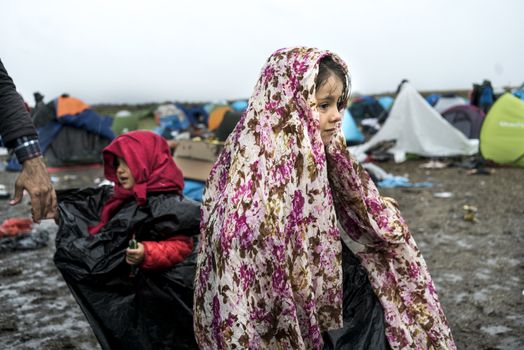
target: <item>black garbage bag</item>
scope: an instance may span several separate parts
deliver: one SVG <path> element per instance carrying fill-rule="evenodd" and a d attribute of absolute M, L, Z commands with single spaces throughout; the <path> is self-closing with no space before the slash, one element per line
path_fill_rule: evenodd
<path fill-rule="evenodd" d="M 149 194 L 145 205 L 139 207 L 135 201 L 126 202 L 103 228 L 95 235 L 89 235 L 87 228 L 98 223 L 100 209 L 111 193 L 112 187 L 107 186 L 96 189 L 58 191 L 58 200 L 61 219 L 56 239 L 56 250 L 54 261 L 90 324 L 103 349 L 197 349 L 193 328 L 192 305 L 196 264 L 197 237 L 199 230 L 199 204 L 174 193 Z M 137 241 L 162 240 L 174 234 L 183 234 L 194 237 L 195 243 L 192 254 L 181 263 L 167 269 L 147 270 L 138 270 L 134 277 L 130 277 L 131 268 L 125 261 L 125 251 L 134 232 Z"/>
<path fill-rule="evenodd" d="M 343 285 L 343 316 L 344 326 L 340 329 L 327 332 L 324 336 L 324 350 L 383 350 L 390 349 L 385 333 L 385 323 L 383 309 L 371 286 L 366 271 L 358 259 L 344 243 L 342 243 Z"/>

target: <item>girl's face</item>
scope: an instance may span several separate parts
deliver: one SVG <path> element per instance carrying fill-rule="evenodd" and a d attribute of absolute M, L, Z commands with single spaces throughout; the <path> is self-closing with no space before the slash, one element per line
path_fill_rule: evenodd
<path fill-rule="evenodd" d="M 341 113 L 338 108 L 343 91 L 343 83 L 338 77 L 333 74 L 317 89 L 315 97 L 320 116 L 320 130 L 323 143 L 327 145 L 335 133 L 341 126 Z"/>
<path fill-rule="evenodd" d="M 125 189 L 129 190 L 132 189 L 135 183 L 135 180 L 127 164 L 123 158 L 117 157 L 116 162 L 116 173 L 119 184 Z"/>

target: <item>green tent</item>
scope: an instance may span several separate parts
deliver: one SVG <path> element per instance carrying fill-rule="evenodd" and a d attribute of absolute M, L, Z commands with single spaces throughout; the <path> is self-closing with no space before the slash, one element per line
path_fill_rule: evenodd
<path fill-rule="evenodd" d="M 113 120 L 112 129 L 115 134 L 118 135 L 131 131 L 136 130 L 152 130 L 158 126 L 153 118 L 152 113 L 148 110 L 136 110 L 132 112 L 126 110 L 117 112 Z"/>
<path fill-rule="evenodd" d="M 480 134 L 480 150 L 483 157 L 501 164 L 511 164 L 524 167 L 524 101 L 508 93 L 506 93 L 495 102 L 484 120 Z"/>

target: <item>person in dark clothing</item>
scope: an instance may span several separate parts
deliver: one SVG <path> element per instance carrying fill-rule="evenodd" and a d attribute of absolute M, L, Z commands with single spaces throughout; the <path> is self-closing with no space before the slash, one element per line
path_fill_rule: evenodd
<path fill-rule="evenodd" d="M 55 119 L 56 111 L 54 104 L 56 103 L 53 100 L 46 104 L 44 101 L 44 96 L 38 92 L 34 92 L 35 105 L 31 113 L 32 122 L 36 128 L 45 127 L 49 122 Z"/>
<path fill-rule="evenodd" d="M 14 154 L 22 165 L 22 170 L 15 183 L 15 194 L 14 199 L 10 201 L 11 206 L 20 203 L 24 189 L 28 192 L 31 198 L 33 221 L 38 222 L 42 219 L 51 219 L 55 217 L 57 209 L 56 195 L 45 166 L 39 146 L 37 133 L 31 121 L 31 117 L 25 108 L 24 103 L 17 91 L 13 81 L 9 76 L 3 64 L 0 59 L 0 133 L 4 145 Z"/>

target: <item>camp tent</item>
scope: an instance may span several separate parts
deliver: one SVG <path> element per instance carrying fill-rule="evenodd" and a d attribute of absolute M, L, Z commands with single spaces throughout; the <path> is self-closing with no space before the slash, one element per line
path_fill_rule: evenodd
<path fill-rule="evenodd" d="M 460 105 L 458 106 L 452 107 L 442 113 L 443 117 L 452 125 L 463 133 L 467 137 L 470 139 L 477 139 L 479 138 L 481 126 L 485 116 L 484 112 L 477 107 L 472 105 Z"/>
<path fill-rule="evenodd" d="M 431 94 L 425 97 L 426 101 L 432 106 L 435 106 L 439 99 L 440 99 L 441 95 L 442 94 Z"/>
<path fill-rule="evenodd" d="M 242 111 L 226 111 L 220 124 L 214 131 L 216 138 L 220 141 L 225 141 L 234 129 L 236 125 L 242 116 Z"/>
<path fill-rule="evenodd" d="M 439 113 L 441 113 L 450 108 L 456 106 L 469 104 L 467 100 L 461 97 L 457 96 L 440 96 L 437 101 L 434 107 Z"/>
<path fill-rule="evenodd" d="M 217 106 L 211 110 L 209 114 L 208 125 L 208 129 L 209 131 L 213 131 L 217 129 L 220 125 L 224 119 L 225 113 L 232 110 L 229 106 Z"/>
<path fill-rule="evenodd" d="M 395 140 L 395 145 L 387 151 L 392 153 L 397 161 L 405 160 L 405 153 L 412 153 L 427 157 L 442 156 L 469 155 L 475 154 L 478 150 L 478 140 L 469 140 L 458 130 L 451 125 L 433 108 L 427 102 L 409 83 L 404 83 L 393 105 L 388 118 L 381 129 L 365 144 L 351 149 L 357 153 L 361 153 L 382 142 Z"/>
<path fill-rule="evenodd" d="M 389 110 L 391 107 L 394 101 L 394 98 L 390 96 L 382 96 L 378 98 L 378 101 L 382 107 L 386 110 Z"/>
<path fill-rule="evenodd" d="M 113 120 L 112 129 L 115 134 L 119 135 L 130 131 L 137 130 L 138 126 L 138 115 L 136 115 L 127 110 L 119 110 L 115 115 Z"/>
<path fill-rule="evenodd" d="M 513 92 L 514 95 L 522 100 L 524 100 L 524 89 L 520 90 L 516 90 L 515 92 Z"/>
<path fill-rule="evenodd" d="M 200 104 L 185 104 L 178 102 L 174 104 L 184 113 L 188 120 L 191 125 L 196 126 L 200 124 L 204 124 L 207 123 L 208 117 L 208 111 L 204 107 L 204 105 Z"/>
<path fill-rule="evenodd" d="M 67 95 L 63 95 L 47 104 L 40 104 L 33 113 L 33 118 L 45 114 L 47 119 L 43 122 L 45 118 L 41 118 L 37 125 L 40 148 L 48 166 L 60 166 L 81 164 L 98 163 L 102 162 L 101 150 L 110 143 L 115 136 L 111 129 L 112 117 L 100 116 L 81 100 Z M 7 170 L 17 171 L 22 168 L 13 156 L 8 164 Z M 40 108 L 44 109 L 43 113 Z"/>
<path fill-rule="evenodd" d="M 371 96 L 356 97 L 351 103 L 349 107 L 350 112 L 355 121 L 359 123 L 364 119 L 374 118 L 378 119 L 383 115 L 384 109 L 380 103 L 376 99 Z"/>
<path fill-rule="evenodd" d="M 346 109 L 343 116 L 342 124 L 342 128 L 344 136 L 348 145 L 353 145 L 362 143 L 365 139 L 363 134 L 359 129 L 350 112 Z"/>
<path fill-rule="evenodd" d="M 506 93 L 496 101 L 488 113 L 482 126 L 480 134 L 480 150 L 483 157 L 501 164 L 513 164 L 519 166 L 524 167 L 524 101 L 508 93 Z"/>
<path fill-rule="evenodd" d="M 185 130 L 189 128 L 190 122 L 184 111 L 174 104 L 172 103 L 168 103 L 159 106 L 155 109 L 154 114 L 154 118 L 158 125 L 158 127 L 154 129 L 154 132 L 168 139 L 172 139 L 174 134 Z"/>
<path fill-rule="evenodd" d="M 248 108 L 248 100 L 239 100 L 232 102 L 230 105 L 233 110 L 242 112 Z"/>

